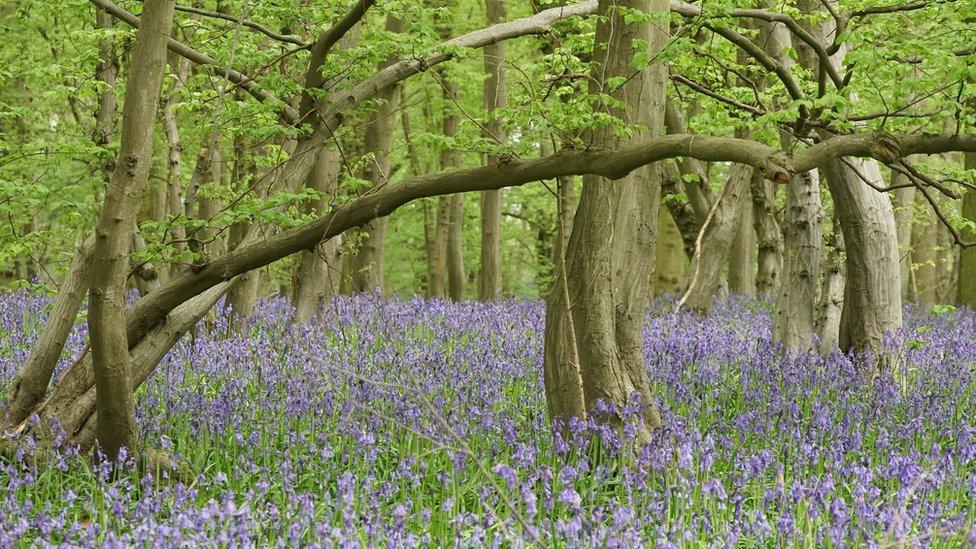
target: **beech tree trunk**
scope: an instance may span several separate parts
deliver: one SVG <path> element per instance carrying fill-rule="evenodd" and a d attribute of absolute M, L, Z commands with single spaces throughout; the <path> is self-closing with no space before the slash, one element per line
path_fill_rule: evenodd
<path fill-rule="evenodd" d="M 757 243 L 757 261 L 756 290 L 759 296 L 773 296 L 778 289 L 782 264 L 782 252 L 783 242 L 782 233 L 776 217 L 776 188 L 774 183 L 765 179 L 758 173 L 753 176 L 751 187 L 753 220 Z"/>
<path fill-rule="evenodd" d="M 564 260 L 556 265 L 556 282 L 548 300 L 545 335 L 544 375 L 549 413 L 554 423 L 564 425 L 572 418 L 586 419 L 588 415 L 619 428 L 622 424 L 618 409 L 637 393 L 644 407 L 644 422 L 637 433 L 638 441 L 647 441 L 661 420 L 648 386 L 642 349 L 642 331 L 650 286 L 648 282 L 656 236 L 656 217 L 659 205 L 659 178 L 654 167 L 643 167 L 612 184 L 596 176 L 585 176 L 580 201 Z M 637 47 L 646 46 L 652 55 L 662 49 L 667 38 L 668 2 L 660 0 L 602 0 L 597 9 L 604 17 L 597 24 L 593 59 L 602 60 L 591 76 L 591 91 L 599 91 L 606 80 L 620 75 L 630 77 L 611 94 L 626 107 L 616 114 L 629 124 L 641 124 L 645 135 L 662 135 L 667 74 L 660 60 L 635 74 L 631 62 Z M 608 128 L 593 133 L 592 144 L 598 147 L 612 147 L 619 141 Z M 626 15 L 631 9 L 652 15 L 655 21 L 634 23 Z M 595 416 L 597 400 L 619 408 L 605 417 Z"/>
<path fill-rule="evenodd" d="M 787 195 L 783 229 L 784 255 L 782 277 L 776 301 L 776 310 L 772 329 L 774 342 L 781 343 L 785 348 L 805 350 L 812 347 L 812 336 L 815 332 L 816 311 L 820 298 L 824 251 L 823 246 L 822 224 L 824 215 L 819 186 L 820 178 L 817 169 L 796 175 L 787 184 Z"/>
<path fill-rule="evenodd" d="M 658 239 L 654 263 L 654 274 L 652 282 L 657 295 L 674 294 L 684 291 L 686 282 L 686 256 L 681 235 L 677 225 L 668 210 L 663 206 L 659 209 L 658 218 Z"/>
<path fill-rule="evenodd" d="M 922 193 L 915 193 L 915 222 L 912 228 L 911 241 L 911 260 L 912 266 L 910 290 L 908 296 L 910 300 L 929 305 L 938 303 L 938 271 L 940 259 L 938 249 L 938 232 L 937 221 L 931 206 Z"/>
<path fill-rule="evenodd" d="M 751 206 L 749 195 L 749 187 L 753 171 L 751 166 L 735 164 L 730 168 L 728 179 L 699 234 L 696 244 L 696 251 L 691 263 L 689 286 L 679 303 L 679 307 L 686 307 L 701 314 L 707 314 L 710 308 L 713 296 L 720 283 L 723 269 L 727 263 L 733 239 L 738 225 L 741 212 L 747 203 Z"/>
<path fill-rule="evenodd" d="M 303 322 L 310 320 L 323 306 L 326 300 L 335 295 L 341 272 L 340 256 L 341 244 L 340 239 L 330 239 L 319 243 L 314 249 L 302 252 L 294 278 L 292 303 L 296 310 L 296 321 Z M 321 215 L 326 209 L 326 197 L 333 197 L 337 191 L 341 155 L 337 146 L 331 146 L 321 153 L 307 181 L 307 186 L 324 195 L 312 203 L 310 209 L 313 214 Z"/>
<path fill-rule="evenodd" d="M 447 234 L 448 242 L 447 254 L 448 266 L 448 284 L 449 296 L 452 301 L 461 301 L 464 297 L 467 280 L 464 264 L 463 253 L 463 226 L 464 220 L 463 197 L 462 193 L 450 196 L 450 217 Z"/>
<path fill-rule="evenodd" d="M 90 306 L 88 320 L 98 414 L 95 437 L 106 456 L 114 460 L 122 447 L 133 448 L 136 441 L 134 402 L 130 377 L 130 358 L 126 335 L 125 308 L 125 292 L 128 264 L 129 242 L 148 177 L 152 159 L 153 131 L 166 61 L 167 45 L 175 1 L 171 0 L 146 0 L 142 14 L 142 21 L 134 49 L 123 111 L 121 147 L 118 164 L 113 172 L 96 228 L 90 275 Z"/>
<path fill-rule="evenodd" d="M 845 281 L 846 276 L 844 243 L 840 225 L 835 219 L 829 242 L 829 251 L 827 255 L 824 271 L 825 272 L 816 328 L 819 341 L 818 346 L 821 352 L 826 355 L 839 347 L 840 325 L 843 306 Z"/>
<path fill-rule="evenodd" d="M 896 189 L 892 192 L 898 244 L 901 290 L 903 296 L 910 299 L 910 286 L 912 278 L 912 241 L 916 188 L 911 186 Z M 891 185 L 895 186 L 909 183 L 906 176 L 898 172 L 893 171 L 891 177 Z M 914 162 L 914 158 L 906 158 L 910 162 Z"/>
<path fill-rule="evenodd" d="M 885 334 L 901 328 L 902 322 L 897 240 L 893 209 L 889 198 L 869 186 L 852 170 L 857 169 L 863 177 L 879 187 L 884 186 L 877 160 L 846 159 L 827 162 L 824 167 L 829 189 L 834 200 L 835 214 L 841 225 L 846 251 L 846 281 L 839 339 L 840 347 L 844 352 L 851 350 L 880 352 Z"/>
<path fill-rule="evenodd" d="M 501 261 L 501 235 L 502 191 L 482 191 L 481 196 L 481 252 L 478 285 L 478 298 L 482 301 L 494 300 L 501 296 L 502 288 Z M 493 114 L 496 109 L 505 107 L 507 100 L 506 85 L 504 72 L 505 48 L 503 41 L 484 48 L 484 64 L 487 77 L 484 84 L 484 98 L 486 111 Z M 485 0 L 487 19 L 489 24 L 496 24 L 506 20 L 504 0 Z M 488 138 L 503 143 L 506 138 L 501 120 L 494 115 L 487 125 Z M 497 160 L 497 158 L 486 158 L 487 164 Z"/>
<path fill-rule="evenodd" d="M 956 300 L 958 304 L 976 309 L 976 247 L 972 246 L 961 250 L 959 260 L 958 278 Z M 967 189 L 964 194 L 961 213 L 963 218 L 976 224 L 976 190 Z M 968 228 L 961 231 L 963 241 L 970 243 L 976 243 L 976 229 Z M 965 153 L 965 169 L 976 170 L 976 153 Z"/>
<path fill-rule="evenodd" d="M 370 181 L 373 189 L 386 185 L 390 177 L 390 151 L 393 141 L 395 118 L 399 103 L 399 85 L 394 85 L 379 91 L 375 96 L 381 103 L 368 119 L 365 132 L 365 152 L 374 156 L 365 169 L 364 178 Z M 372 220 L 360 230 L 356 249 L 350 259 L 352 291 L 358 293 L 373 291 L 382 292 L 384 287 L 384 265 L 385 241 L 388 224 L 387 218 L 378 218 Z M 386 19 L 386 30 L 397 34 L 402 28 L 400 20 L 391 16 Z M 391 58 L 379 64 L 378 71 L 393 64 L 396 60 Z"/>
<path fill-rule="evenodd" d="M 737 224 L 729 257 L 729 271 L 728 275 L 729 289 L 732 293 L 748 296 L 755 296 L 756 292 L 755 270 L 756 260 L 756 241 L 752 202 L 748 194 L 743 197 Z M 755 179 L 750 174 L 750 180 Z"/>

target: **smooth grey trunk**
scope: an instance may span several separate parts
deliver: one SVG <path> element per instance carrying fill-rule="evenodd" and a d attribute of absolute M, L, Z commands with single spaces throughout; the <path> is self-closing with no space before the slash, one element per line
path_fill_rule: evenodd
<path fill-rule="evenodd" d="M 619 408 L 636 393 L 644 406 L 644 422 L 636 434 L 638 442 L 646 442 L 661 421 L 648 384 L 643 356 L 642 331 L 650 291 L 649 276 L 655 247 L 660 178 L 653 166 L 644 166 L 612 184 L 600 177 L 586 175 L 564 262 L 556 265 L 556 282 L 548 298 L 544 350 L 544 376 L 549 414 L 555 424 L 564 424 L 572 418 L 592 418 L 618 428 L 622 427 L 619 412 L 604 416 L 595 415 L 597 400 Z M 597 9 L 604 17 L 597 24 L 593 58 L 602 61 L 593 72 L 590 87 L 593 92 L 601 90 L 603 81 L 618 76 L 630 77 L 611 93 L 625 107 L 617 113 L 627 124 L 641 124 L 643 136 L 662 136 L 667 75 L 660 60 L 634 74 L 632 59 L 637 47 L 647 46 L 652 54 L 661 50 L 667 39 L 668 2 L 660 0 L 602 0 Z M 600 129 L 590 136 L 594 146 L 611 148 L 619 141 L 609 129 Z M 654 21 L 635 23 L 626 21 L 624 11 L 635 10 L 652 15 Z"/>
<path fill-rule="evenodd" d="M 958 304 L 976 309 L 976 245 L 960 250 L 956 299 Z M 967 189 L 963 197 L 961 214 L 963 218 L 976 224 L 976 190 Z M 967 243 L 976 243 L 976 229 L 967 228 L 960 232 L 963 239 Z M 976 170 L 976 153 L 965 153 L 965 169 Z"/>
<path fill-rule="evenodd" d="M 689 258 L 694 256 L 696 243 L 701 226 L 697 216 L 689 201 L 683 200 L 679 197 L 683 192 L 682 175 L 674 162 L 663 162 L 659 168 L 663 174 L 661 184 L 662 200 L 677 228 L 680 234 L 685 253 Z M 707 213 L 703 220 L 707 218 Z"/>
<path fill-rule="evenodd" d="M 821 352 L 826 355 L 839 347 L 840 325 L 843 306 L 845 281 L 846 275 L 844 241 L 839 223 L 835 220 L 828 244 L 828 250 L 824 272 L 824 279 L 816 326 L 816 332 L 818 336 L 818 347 Z"/>
<path fill-rule="evenodd" d="M 733 293 L 746 296 L 756 296 L 756 238 L 754 226 L 752 201 L 747 193 L 742 199 L 742 203 L 729 255 L 729 264 L 728 278 L 729 290 Z M 750 180 L 756 179 L 751 174 Z"/>
<path fill-rule="evenodd" d="M 317 244 L 313 250 L 307 250 L 301 253 L 294 278 L 292 303 L 296 310 L 296 321 L 303 322 L 310 320 L 337 291 L 341 269 L 340 257 L 341 239 L 330 239 Z M 335 196 L 338 186 L 341 162 L 341 155 L 337 146 L 331 146 L 321 153 L 305 185 L 322 194 L 309 206 L 312 214 L 321 215 L 326 211 L 327 201 Z"/>
<path fill-rule="evenodd" d="M 840 347 L 845 352 L 849 350 L 880 352 L 886 334 L 901 328 L 902 324 L 897 237 L 893 210 L 889 197 L 868 186 L 854 170 L 879 187 L 884 185 L 876 160 L 840 159 L 825 163 L 824 169 L 829 189 L 834 200 L 835 212 L 842 229 L 846 252 L 846 281 L 839 339 Z"/>
<path fill-rule="evenodd" d="M 939 262 L 937 221 L 930 205 L 922 193 L 916 193 L 914 209 L 915 213 L 915 219 L 911 235 L 911 261 L 912 265 L 911 280 L 908 295 L 909 300 L 931 305 L 936 304 L 938 300 L 938 272 Z"/>
<path fill-rule="evenodd" d="M 898 242 L 901 291 L 903 296 L 908 298 L 910 285 L 912 277 L 912 238 L 915 209 L 915 202 L 916 188 L 912 186 L 894 189 L 892 195 Z M 892 187 L 909 183 L 908 178 L 899 172 L 892 171 L 891 180 Z M 915 159 L 905 159 L 913 163 Z"/>
<path fill-rule="evenodd" d="M 485 191 L 480 194 L 481 204 L 481 244 L 480 265 L 478 279 L 478 297 L 482 302 L 500 298 L 502 291 L 501 254 L 501 235 L 502 191 Z M 505 48 L 503 41 L 484 47 L 484 64 L 487 77 L 484 84 L 484 99 L 486 111 L 491 115 L 497 108 L 505 108 L 507 101 L 506 84 L 504 72 Z M 504 0 L 485 0 L 488 24 L 495 24 L 506 20 Z M 506 138 L 501 121 L 498 117 L 493 116 L 487 125 L 488 138 L 503 143 Z M 485 157 L 488 163 L 499 160 L 496 158 Z"/>
<path fill-rule="evenodd" d="M 661 206 L 658 215 L 658 240 L 655 254 L 654 269 L 652 281 L 656 295 L 676 294 L 685 290 L 686 278 L 686 256 L 681 234 L 677 225 L 666 207 Z"/>
<path fill-rule="evenodd" d="M 708 314 L 715 291 L 720 286 L 722 272 L 727 263 L 732 243 L 742 211 L 747 203 L 751 206 L 749 195 L 749 187 L 752 177 L 753 167 L 742 164 L 735 164 L 730 168 L 727 181 L 711 210 L 697 238 L 695 255 L 692 259 L 689 278 L 689 286 L 679 303 L 679 307 L 684 307 L 701 314 Z"/>
<path fill-rule="evenodd" d="M 94 237 L 90 237 L 77 248 L 67 275 L 60 285 L 51 311 L 46 319 L 40 335 L 31 348 L 30 354 L 10 382 L 6 397 L 6 414 L 2 426 L 9 428 L 25 420 L 43 398 L 63 349 L 88 290 L 92 248 L 94 241 Z"/>
<path fill-rule="evenodd" d="M 448 293 L 451 300 L 456 302 L 463 300 L 466 291 L 467 277 L 465 270 L 463 254 L 463 232 L 464 218 L 463 197 L 462 193 L 450 196 L 450 219 L 447 233 L 448 241 L 447 253 L 448 271 Z"/>
<path fill-rule="evenodd" d="M 372 154 L 372 159 L 368 162 L 364 171 L 364 178 L 370 181 L 372 189 L 381 188 L 390 181 L 390 152 L 393 141 L 394 127 L 400 98 L 399 85 L 394 85 L 379 91 L 375 97 L 381 103 L 367 120 L 364 141 L 366 154 Z M 384 264 L 385 240 L 388 224 L 386 217 L 372 220 L 359 231 L 356 249 L 350 257 L 350 274 L 351 290 L 356 293 L 375 291 L 383 292 L 384 286 Z M 402 26 L 399 19 L 389 16 L 386 22 L 386 30 L 392 32 L 400 32 Z M 391 58 L 380 63 L 377 70 L 382 70 L 396 61 Z"/>
<path fill-rule="evenodd" d="M 812 348 L 813 344 L 812 336 L 815 332 L 816 312 L 820 299 L 824 251 L 822 222 L 824 215 L 819 187 L 820 179 L 817 169 L 794 176 L 787 184 L 787 195 L 782 234 L 784 245 L 782 279 L 780 283 L 772 329 L 773 342 L 782 344 L 785 348 L 804 350 Z"/>
<path fill-rule="evenodd" d="M 115 459 L 122 447 L 132 448 L 136 441 L 134 402 L 130 377 L 130 356 L 126 335 L 125 294 L 131 233 L 146 185 L 152 160 L 153 132 L 166 60 L 167 45 L 175 1 L 171 0 L 146 1 L 142 14 L 142 24 L 137 34 L 123 109 L 121 146 L 118 164 L 112 174 L 96 229 L 91 265 L 88 324 L 99 417 L 95 428 L 97 441 L 108 458 Z"/>
<path fill-rule="evenodd" d="M 781 274 L 782 264 L 783 235 L 776 217 L 776 187 L 774 183 L 765 179 L 759 174 L 755 174 L 750 187 L 752 199 L 753 222 L 757 241 L 757 259 L 756 290 L 758 295 L 766 297 L 775 295 L 778 289 Z"/>

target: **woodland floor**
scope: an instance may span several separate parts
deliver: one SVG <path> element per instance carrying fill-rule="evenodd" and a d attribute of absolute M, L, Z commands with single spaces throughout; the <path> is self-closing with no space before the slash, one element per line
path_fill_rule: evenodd
<path fill-rule="evenodd" d="M 39 466 L 0 461 L 0 545 L 320 545 L 605 546 L 820 545 L 883 544 L 905 539 L 922 545 L 955 546 L 976 543 L 976 424 L 971 415 L 976 397 L 976 314 L 907 308 L 907 331 L 889 343 L 895 358 L 886 374 L 871 385 L 860 381 L 846 357 L 784 356 L 769 345 L 769 316 L 763 303 L 731 301 L 720 303 L 708 319 L 668 312 L 669 302 L 658 302 L 646 327 L 645 349 L 649 371 L 666 426 L 653 445 L 634 452 L 626 440 L 591 431 L 574 440 L 555 442 L 547 425 L 541 378 L 543 307 L 539 302 L 465 303 L 457 305 L 419 300 L 400 302 L 369 296 L 338 299 L 322 321 L 293 327 L 289 305 L 277 300 L 265 301 L 245 327 L 229 336 L 225 317 L 213 318 L 172 352 L 137 397 L 141 434 L 148 443 L 178 455 L 199 474 L 190 485 L 133 472 L 114 482 L 68 450 Z M 21 363 L 38 331 L 46 298 L 17 292 L 0 296 L 0 389 Z M 81 329 L 69 342 L 73 351 L 82 347 Z"/>

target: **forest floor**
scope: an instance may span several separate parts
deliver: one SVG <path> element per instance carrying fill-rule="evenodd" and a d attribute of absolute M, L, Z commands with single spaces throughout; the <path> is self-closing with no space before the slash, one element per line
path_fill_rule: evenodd
<path fill-rule="evenodd" d="M 907 308 L 905 332 L 889 341 L 892 357 L 886 372 L 872 383 L 862 380 L 846 357 L 785 356 L 770 344 L 770 318 L 763 303 L 732 300 L 718 304 L 709 319 L 669 312 L 669 302 L 656 302 L 646 328 L 645 350 L 651 382 L 666 425 L 652 445 L 635 450 L 626 438 L 581 425 L 570 440 L 555 439 L 549 430 L 541 378 L 543 307 L 539 302 L 509 301 L 493 304 L 395 301 L 366 296 L 338 299 L 321 321 L 292 326 L 290 306 L 278 299 L 261 303 L 255 317 L 232 334 L 223 315 L 211 319 L 179 344 L 137 396 L 139 423 L 146 443 L 177 455 L 198 474 L 189 485 L 134 471 L 116 480 L 67 449 L 42 465 L 0 461 L 0 545 L 253 545 L 672 546 L 812 546 L 893 543 L 960 546 L 976 543 L 976 427 L 972 415 L 976 390 L 976 314 Z M 0 389 L 23 360 L 39 329 L 47 298 L 25 293 L 0 295 Z M 81 327 L 68 344 L 75 353 L 84 342 Z"/>

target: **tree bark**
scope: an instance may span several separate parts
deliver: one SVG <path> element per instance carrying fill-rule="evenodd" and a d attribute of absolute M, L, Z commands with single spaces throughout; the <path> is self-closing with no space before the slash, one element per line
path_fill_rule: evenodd
<path fill-rule="evenodd" d="M 901 328 L 902 318 L 896 229 L 892 206 L 888 197 L 867 185 L 853 170 L 857 169 L 864 178 L 880 187 L 883 183 L 877 162 L 872 160 L 847 159 L 830 161 L 825 164 L 825 172 L 829 189 L 834 200 L 835 212 L 842 229 L 846 252 L 846 281 L 839 341 L 842 350 L 870 351 L 876 353 L 881 351 L 885 334 Z"/>
<path fill-rule="evenodd" d="M 686 257 L 681 234 L 678 227 L 667 208 L 662 206 L 659 210 L 658 219 L 658 239 L 655 256 L 653 284 L 656 295 L 676 294 L 685 290 L 686 278 Z"/>
<path fill-rule="evenodd" d="M 756 295 L 756 238 L 753 217 L 753 204 L 749 194 L 742 197 L 742 202 L 729 256 L 729 271 L 728 275 L 729 289 L 733 293 L 751 297 Z M 750 175 L 750 181 L 756 178 Z"/>
<path fill-rule="evenodd" d="M 395 117 L 399 102 L 399 86 L 395 85 L 381 90 L 375 96 L 381 103 L 368 119 L 365 134 L 365 152 L 374 156 L 365 169 L 364 178 L 370 181 L 372 190 L 388 184 L 390 176 L 390 151 L 393 140 Z M 356 249 L 350 258 L 352 292 L 359 293 L 373 291 L 383 291 L 384 283 L 384 267 L 385 239 L 388 223 L 387 219 L 379 218 L 372 220 L 360 230 Z M 400 20 L 391 16 L 386 20 L 386 30 L 395 33 L 400 32 L 402 26 Z M 394 64 L 396 59 L 391 58 L 380 63 L 377 70 L 381 71 Z"/>
<path fill-rule="evenodd" d="M 966 306 L 976 310 L 976 247 L 969 247 L 961 250 L 959 260 L 958 278 L 956 300 L 959 305 Z M 964 194 L 961 214 L 963 218 L 976 224 L 976 190 L 967 189 Z M 976 229 L 970 227 L 960 232 L 964 241 L 972 243 L 976 241 Z M 976 153 L 966 153 L 965 158 L 965 168 L 969 170 L 976 170 Z"/>
<path fill-rule="evenodd" d="M 915 186 L 896 189 L 892 192 L 892 202 L 894 202 L 895 220 L 895 225 L 898 232 L 898 265 L 901 283 L 901 294 L 908 299 L 909 293 L 909 288 L 912 278 L 912 226 L 915 215 Z M 908 178 L 897 172 L 891 172 L 891 182 L 893 186 L 908 183 Z"/>
<path fill-rule="evenodd" d="M 912 265 L 910 289 L 908 295 L 910 300 L 933 306 L 938 302 L 938 267 L 939 262 L 937 221 L 930 205 L 922 193 L 916 193 L 914 209 L 916 213 L 911 235 L 911 261 Z"/>
<path fill-rule="evenodd" d="M 826 260 L 824 280 L 816 328 L 819 341 L 818 346 L 822 354 L 826 355 L 839 347 L 840 324 L 843 307 L 845 280 L 846 276 L 844 243 L 839 222 L 835 219 L 829 243 L 829 252 Z"/>
<path fill-rule="evenodd" d="M 787 186 L 787 195 L 783 229 L 784 254 L 783 273 L 776 302 L 776 311 L 772 329 L 774 342 L 781 343 L 785 348 L 804 350 L 812 347 L 812 336 L 815 332 L 816 310 L 820 300 L 823 257 L 823 210 L 819 186 L 820 178 L 817 170 L 792 177 Z"/>
<path fill-rule="evenodd" d="M 448 246 L 447 250 L 448 268 L 448 289 L 450 299 L 455 302 L 463 300 L 467 283 L 467 276 L 465 271 L 463 255 L 463 230 L 464 218 L 463 197 L 461 193 L 450 196 L 450 218 L 448 231 Z"/>
<path fill-rule="evenodd" d="M 478 298 L 482 301 L 490 301 L 500 297 L 502 290 L 501 259 L 501 235 L 502 191 L 482 191 L 481 196 L 481 252 L 478 285 Z M 487 77 L 484 84 L 484 98 L 486 111 L 493 115 L 487 126 L 488 138 L 503 143 L 506 138 L 501 121 L 494 113 L 496 109 L 505 107 L 507 100 L 506 85 L 504 72 L 505 48 L 503 41 L 484 48 L 484 64 Z M 488 24 L 499 24 L 506 19 L 504 0 L 485 0 Z M 496 162 L 498 158 L 486 158 L 486 163 Z"/>
<path fill-rule="evenodd" d="M 707 314 L 710 308 L 713 296 L 721 281 L 722 271 L 728 261 L 729 253 L 741 213 L 747 202 L 751 205 L 749 198 L 749 185 L 752 177 L 753 167 L 741 164 L 735 164 L 730 168 L 728 179 L 699 234 L 696 244 L 696 251 L 691 263 L 689 286 L 679 303 L 679 307 L 686 307 L 700 314 Z"/>
<path fill-rule="evenodd" d="M 331 239 L 318 243 L 313 250 L 306 250 L 301 253 L 294 279 L 292 303 L 296 310 L 296 321 L 303 322 L 310 320 L 323 306 L 326 300 L 335 295 L 341 271 L 340 257 L 341 243 L 338 239 Z M 334 197 L 338 188 L 339 169 L 341 156 L 338 146 L 331 146 L 320 154 L 307 183 L 308 187 L 320 193 L 321 197 L 314 201 L 310 208 L 312 212 L 321 215 L 326 208 L 326 197 Z"/>
<path fill-rule="evenodd" d="M 659 205 L 659 177 L 654 167 L 644 167 L 612 184 L 597 176 L 584 176 L 583 189 L 563 264 L 556 265 L 556 283 L 549 297 L 546 318 L 544 358 L 544 376 L 549 412 L 554 424 L 566 424 L 570 418 L 593 419 L 621 428 L 620 408 L 636 393 L 644 407 L 644 421 L 635 436 L 643 443 L 662 422 L 649 389 L 643 357 L 642 331 L 650 286 L 649 278 L 656 237 L 656 217 Z M 656 62 L 635 74 L 631 62 L 637 43 L 649 46 L 651 54 L 660 51 L 666 42 L 668 2 L 657 0 L 604 0 L 599 3 L 598 12 L 606 17 L 598 22 L 593 57 L 603 61 L 592 73 L 591 92 L 600 91 L 605 80 L 618 76 L 631 77 L 611 94 L 625 106 L 624 112 L 615 112 L 628 124 L 641 124 L 647 135 L 655 136 L 663 134 L 666 73 L 662 62 Z M 598 147 L 613 147 L 618 141 L 607 128 L 593 133 L 592 144 Z M 649 22 L 628 23 L 623 12 L 631 9 L 665 18 Z M 597 400 L 618 408 L 605 417 L 597 413 Z"/>
<path fill-rule="evenodd" d="M 88 320 L 98 414 L 96 437 L 105 455 L 114 461 L 122 447 L 133 448 L 136 441 L 134 402 L 130 377 L 130 359 L 125 326 L 125 292 L 128 264 L 129 242 L 147 180 L 152 159 L 153 130 L 166 60 L 166 49 L 175 1 L 171 0 L 155 0 L 144 3 L 141 27 L 137 35 L 123 110 L 120 161 L 113 173 L 95 232 L 90 282 L 90 307 Z"/>
<path fill-rule="evenodd" d="M 447 293 L 452 301 L 460 301 L 463 297 L 466 285 L 466 277 L 463 261 L 463 195 L 456 194 L 449 197 L 444 197 L 439 205 L 438 222 L 441 233 L 434 241 L 437 246 L 443 241 L 447 279 Z M 454 112 L 457 95 L 457 85 L 448 80 L 442 70 L 441 76 L 444 104 L 442 123 L 442 132 L 445 137 L 452 138 L 459 132 L 459 119 Z M 451 170 L 460 167 L 460 154 L 452 146 L 441 151 L 441 170 Z"/>
<path fill-rule="evenodd" d="M 782 266 L 783 235 L 776 217 L 776 188 L 773 182 L 766 180 L 759 174 L 754 174 L 750 188 L 752 197 L 752 209 L 754 216 L 753 222 L 757 240 L 758 262 L 756 281 L 756 290 L 759 295 L 765 297 L 775 295 L 779 285 Z"/>

